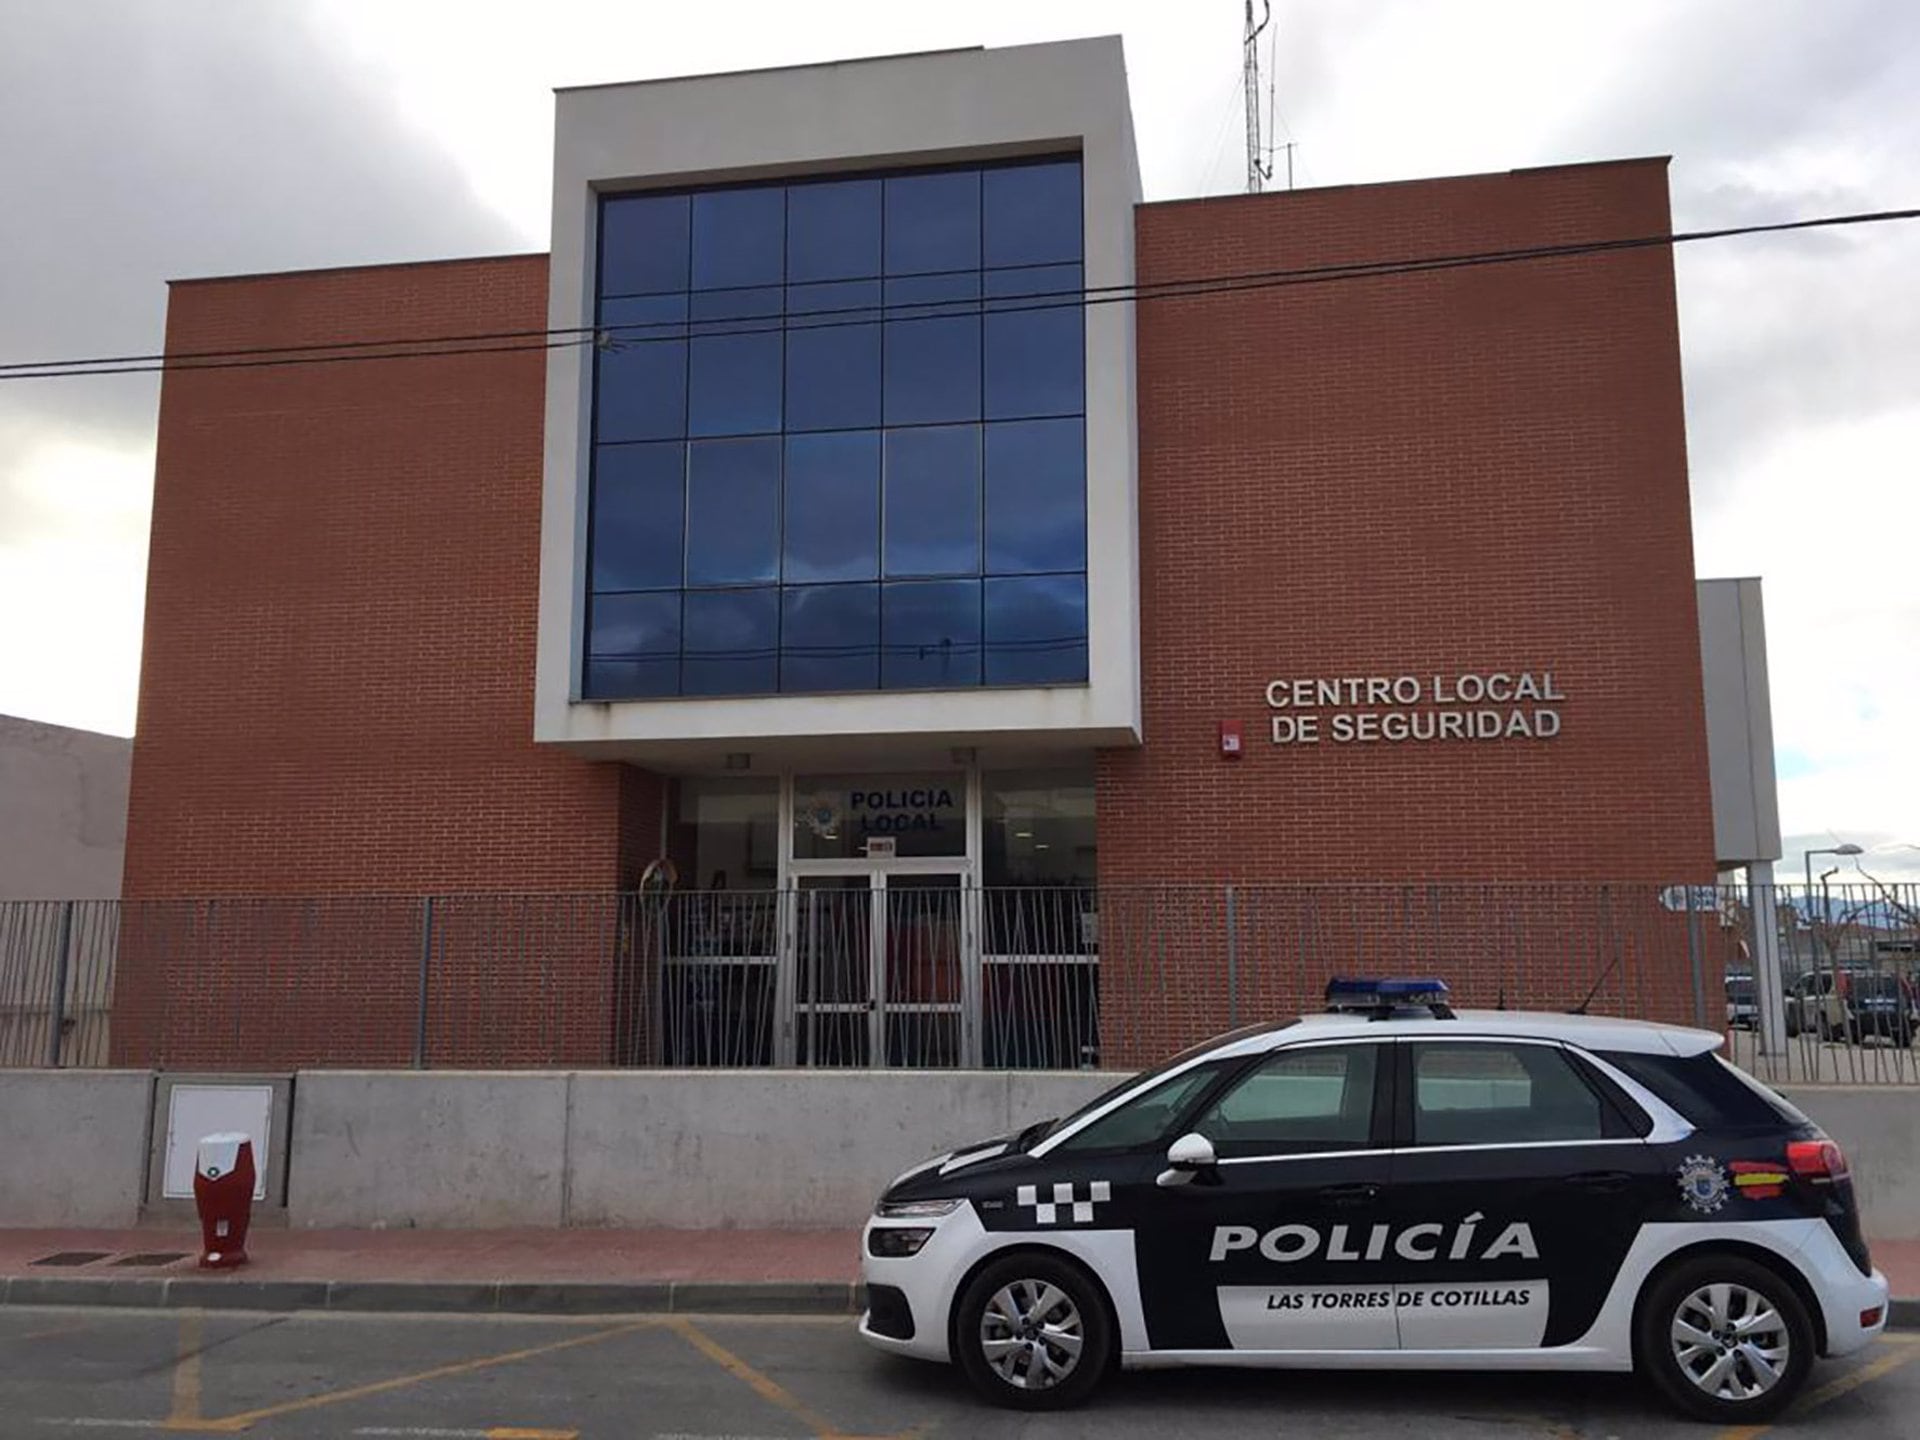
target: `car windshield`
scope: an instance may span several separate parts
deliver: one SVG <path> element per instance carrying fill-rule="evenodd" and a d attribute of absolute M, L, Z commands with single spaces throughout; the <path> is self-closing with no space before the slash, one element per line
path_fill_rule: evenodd
<path fill-rule="evenodd" d="M 1755 983 L 1751 977 L 1739 977 L 1729 976 L 1726 982 L 1726 993 L 1731 999 L 1744 1000 L 1754 999 L 1756 992 Z"/>
<path fill-rule="evenodd" d="M 1020 1133 L 1016 1140 L 1016 1149 L 1028 1150 L 1055 1133 L 1106 1105 L 1122 1093 L 1138 1087 L 1147 1087 L 1191 1061 L 1225 1044 L 1260 1034 L 1274 1033 L 1293 1025 L 1296 1021 L 1249 1025 L 1211 1038 L 1174 1054 L 1154 1069 L 1125 1077 L 1067 1116 L 1036 1123 Z"/>
<path fill-rule="evenodd" d="M 1852 982 L 1857 993 L 1863 998 L 1888 999 L 1897 997 L 1899 990 L 1898 980 L 1890 975 L 1875 973 L 1867 973 L 1853 977 Z"/>

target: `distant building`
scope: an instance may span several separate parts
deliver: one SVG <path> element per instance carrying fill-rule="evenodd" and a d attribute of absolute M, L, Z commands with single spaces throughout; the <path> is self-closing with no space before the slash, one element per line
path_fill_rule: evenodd
<path fill-rule="evenodd" d="M 0 900 L 55 899 L 113 899 L 120 895 L 128 812 L 129 771 L 133 742 L 128 738 L 0 715 Z"/>

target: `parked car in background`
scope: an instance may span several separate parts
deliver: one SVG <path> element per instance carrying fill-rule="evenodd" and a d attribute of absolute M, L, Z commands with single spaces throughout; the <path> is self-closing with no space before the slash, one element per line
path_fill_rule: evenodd
<path fill-rule="evenodd" d="M 1787 989 L 1785 1022 L 1788 1035 L 1812 1034 L 1823 1040 L 1859 1044 L 1869 1039 L 1881 1039 L 1903 1047 L 1911 1046 L 1920 1027 L 1920 1008 L 1913 985 L 1902 976 L 1861 966 L 1845 966 L 1807 972 L 1797 977 Z"/>
<path fill-rule="evenodd" d="M 1732 1028 L 1755 1029 L 1759 1021 L 1756 981 L 1750 972 L 1728 970 L 1725 979 L 1727 1024 Z"/>

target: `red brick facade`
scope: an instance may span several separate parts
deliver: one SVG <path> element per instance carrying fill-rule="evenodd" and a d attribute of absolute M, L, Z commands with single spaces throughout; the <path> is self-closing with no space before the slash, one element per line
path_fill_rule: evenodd
<path fill-rule="evenodd" d="M 1196 879 L 1261 883 L 1484 881 L 1657 882 L 1712 879 L 1713 855 L 1672 252 L 1659 248 L 1141 302 L 1137 310 L 1144 747 L 1102 754 L 1098 782 L 1099 863 L 1103 883 Z M 1662 160 L 1141 206 L 1136 215 L 1139 284 L 1657 235 L 1671 228 Z M 1272 679 L 1454 674 L 1495 670 L 1553 672 L 1563 730 L 1550 740 L 1273 744 L 1265 689 Z M 1220 757 L 1219 722 L 1243 724 L 1243 758 Z M 1462 952 L 1480 932 L 1462 923 Z"/>
<path fill-rule="evenodd" d="M 124 892 L 127 897 L 418 895 L 424 892 L 608 892 L 629 883 L 658 847 L 660 784 L 652 775 L 533 744 L 532 711 L 546 350 L 170 373 L 163 389 Z M 414 1035 L 382 1017 L 413 1013 L 422 932 L 416 901 L 351 918 L 336 904 L 282 936 L 256 935 L 229 910 L 216 918 L 217 943 L 189 911 L 146 906 L 146 937 L 123 956 L 115 1038 L 132 1054 L 145 1027 L 164 1026 L 175 1058 L 236 1059 L 232 1027 L 141 994 L 161 953 L 192 956 L 196 976 L 234 949 L 233 986 L 284 960 L 279 1016 L 314 1031 L 297 1041 L 261 1039 L 279 1062 L 319 1054 L 389 1062 L 410 1056 Z M 181 283 L 170 294 L 169 353 L 542 329 L 547 305 L 543 255 Z M 555 1006 L 498 988 L 530 972 L 504 955 L 483 974 L 446 975 L 435 1024 L 455 1028 L 470 987 L 492 986 L 526 1021 L 473 1022 L 475 1056 L 531 1050 L 594 1061 L 606 1057 L 611 920 L 553 917 L 592 1005 Z M 576 1013 L 556 1043 L 549 1013 Z"/>
<path fill-rule="evenodd" d="M 1433 963 L 1490 1001 L 1519 979 L 1515 956 L 1554 972 L 1517 999 L 1575 999 L 1613 954 L 1556 954 L 1562 936 L 1590 937 L 1595 903 L 1622 944 L 1608 990 L 1661 1013 L 1686 1014 L 1684 938 L 1643 888 L 1595 901 L 1596 884 L 1711 879 L 1713 858 L 1671 252 L 1660 248 L 1140 302 L 1137 313 L 1144 746 L 1098 758 L 1098 867 L 1104 886 L 1387 882 L 1338 916 L 1296 891 L 1242 890 L 1230 967 L 1219 892 L 1101 904 L 1105 1061 L 1143 1061 L 1221 1021 L 1297 1009 L 1321 970 Z M 648 950 L 619 900 L 661 843 L 660 778 L 531 741 L 546 351 L 518 352 L 171 373 L 163 389 L 141 695 L 126 860 L 127 897 L 318 896 L 313 912 L 130 908 L 116 994 L 115 1053 L 173 1064 L 406 1063 L 414 1052 L 422 953 L 430 957 L 427 1047 L 441 1063 L 600 1063 L 647 1053 Z M 1139 283 L 1652 235 L 1669 228 L 1664 163 L 1645 162 L 1153 205 L 1137 211 Z M 186 283 L 171 294 L 170 353 L 529 330 L 545 325 L 547 263 L 535 256 Z M 1551 739 L 1274 746 L 1265 689 L 1273 680 L 1498 672 L 1553 673 L 1562 731 Z M 1474 908 L 1458 894 L 1417 933 L 1449 940 L 1416 957 L 1395 946 L 1423 882 L 1574 882 L 1562 896 Z M 1219 757 L 1220 722 L 1244 726 L 1244 756 Z M 249 1020 L 194 1002 L 213 993 L 242 998 Z"/>

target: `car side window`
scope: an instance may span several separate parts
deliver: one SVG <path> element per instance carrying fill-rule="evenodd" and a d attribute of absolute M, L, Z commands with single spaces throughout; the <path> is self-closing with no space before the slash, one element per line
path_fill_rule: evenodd
<path fill-rule="evenodd" d="M 1557 1047 L 1499 1042 L 1417 1043 L 1410 1045 L 1412 1082 L 1412 1143 L 1416 1146 L 1590 1141 L 1608 1137 L 1607 1111 L 1604 1101 L 1579 1075 Z"/>
<path fill-rule="evenodd" d="M 1379 1043 L 1283 1049 L 1268 1057 L 1207 1106 L 1189 1127 L 1213 1143 L 1216 1153 L 1225 1158 L 1365 1148 L 1371 1139 Z"/>
<path fill-rule="evenodd" d="M 1096 1120 L 1059 1144 L 1059 1151 L 1127 1150 L 1176 1138 L 1169 1133 L 1174 1123 L 1221 1073 L 1221 1064 L 1201 1064 L 1172 1076 Z"/>

